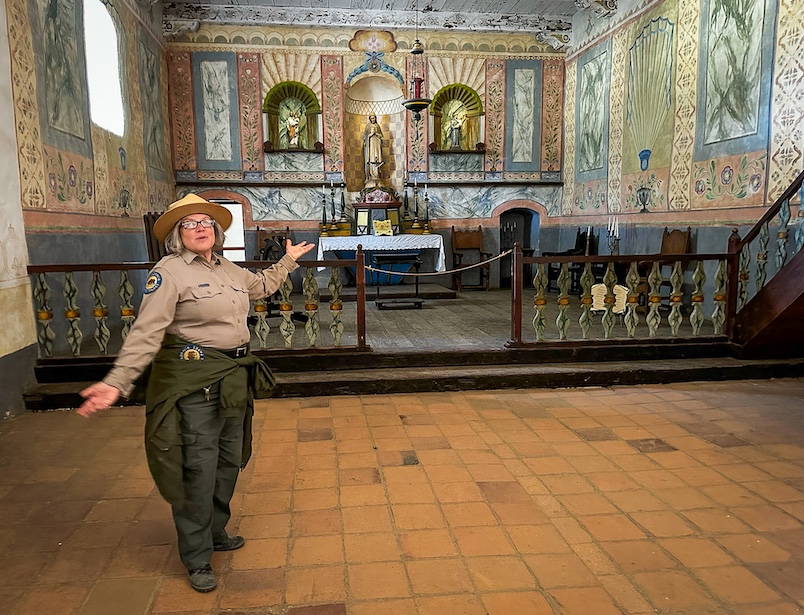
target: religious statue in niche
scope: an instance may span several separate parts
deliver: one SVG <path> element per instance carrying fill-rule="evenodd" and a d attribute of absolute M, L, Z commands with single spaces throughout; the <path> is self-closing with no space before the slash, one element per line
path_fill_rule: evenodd
<path fill-rule="evenodd" d="M 279 149 L 307 149 L 308 145 L 306 131 L 307 122 L 304 105 L 299 99 L 290 97 L 283 100 L 279 105 Z"/>
<path fill-rule="evenodd" d="M 444 119 L 442 131 L 442 149 L 447 150 L 459 150 L 466 149 L 464 146 L 464 132 L 463 128 L 467 118 L 467 113 L 464 104 L 457 100 L 453 100 L 448 102 L 444 105 L 443 114 Z"/>
<path fill-rule="evenodd" d="M 365 172 L 365 188 L 377 187 L 381 185 L 380 172 L 380 167 L 385 163 L 382 159 L 382 149 L 383 133 L 375 114 L 370 114 L 363 135 L 363 145 Z"/>

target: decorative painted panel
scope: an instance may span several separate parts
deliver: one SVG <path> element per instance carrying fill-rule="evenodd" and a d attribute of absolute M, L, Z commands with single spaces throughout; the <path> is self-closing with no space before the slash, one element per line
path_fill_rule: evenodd
<path fill-rule="evenodd" d="M 74 151 L 87 157 L 91 156 L 91 143 L 89 139 L 89 117 L 86 72 L 83 50 L 78 47 L 83 38 L 83 16 L 80 4 L 73 0 L 30 0 L 29 4 L 37 73 L 40 86 L 37 90 L 43 141 L 58 148 Z"/>
<path fill-rule="evenodd" d="M 235 53 L 199 52 L 192 55 L 195 113 L 197 122 L 196 129 L 196 138 L 198 145 L 199 168 L 211 170 L 230 170 L 241 169 L 240 153 L 238 109 L 237 72 Z"/>
<path fill-rule="evenodd" d="M 161 64 L 159 52 L 154 43 L 141 35 L 138 39 L 139 55 L 140 102 L 142 111 L 143 125 L 143 141 L 144 157 L 147 175 L 160 180 L 166 180 L 168 164 L 166 159 L 165 142 L 165 132 L 162 109 Z"/>
<path fill-rule="evenodd" d="M 173 149 L 173 162 L 175 171 L 182 171 L 195 170 L 197 166 L 195 139 L 195 118 L 193 112 L 193 92 L 191 54 L 186 51 L 170 51 L 168 55 L 169 89 L 168 87 Z"/>
<path fill-rule="evenodd" d="M 324 163 L 325 171 L 333 173 L 343 173 L 344 169 L 343 114 L 343 65 L 341 56 L 327 55 L 321 57 L 322 102 L 324 145 L 325 158 Z"/>
<path fill-rule="evenodd" d="M 804 89 L 804 14 L 801 0 L 780 0 L 778 10 L 774 74 L 773 92 L 771 106 L 771 149 L 772 153 L 769 162 L 767 201 L 774 202 L 792 182 L 804 166 L 801 155 L 804 148 L 804 107 L 801 96 Z"/>
<path fill-rule="evenodd" d="M 405 167 L 408 173 L 415 173 L 428 171 L 428 160 L 427 137 L 429 133 L 429 114 L 425 112 L 420 113 L 420 119 L 416 120 L 414 114 L 406 110 L 404 113 L 407 127 L 406 152 L 406 163 Z M 429 65 L 425 61 L 423 74 L 417 68 L 418 59 L 412 56 L 408 56 L 406 64 L 407 81 L 411 84 L 414 76 L 421 76 L 424 80 L 421 85 L 422 96 L 427 97 L 429 90 Z M 402 179 L 409 181 L 409 177 Z"/>
<path fill-rule="evenodd" d="M 543 60 L 542 98 L 541 157 L 541 170 L 549 172 L 560 172 L 562 159 L 561 155 L 562 145 L 562 123 L 564 80 L 564 62 L 560 60 Z"/>
<path fill-rule="evenodd" d="M 774 0 L 703 0 L 699 76 L 698 133 L 696 137 L 695 160 L 703 160 L 767 148 L 771 57 L 773 49 Z"/>
<path fill-rule="evenodd" d="M 572 215 L 576 176 L 575 169 L 576 117 L 576 99 L 575 94 L 576 90 L 578 61 L 573 61 L 565 64 L 566 74 L 566 82 L 565 89 L 567 96 L 564 113 L 565 118 L 564 165 L 564 186 L 561 210 L 562 215 Z"/>
<path fill-rule="evenodd" d="M 696 132 L 698 83 L 696 79 L 699 48 L 700 0 L 688 0 L 680 3 L 678 20 L 675 87 L 676 105 L 673 129 L 673 140 L 668 191 L 669 209 L 674 210 L 690 209 L 691 168 Z"/>
<path fill-rule="evenodd" d="M 542 61 L 508 60 L 506 68 L 506 143 L 505 171 L 527 172 L 539 171 L 541 164 L 539 149 L 541 122 L 536 120 L 541 117 Z"/>
<path fill-rule="evenodd" d="M 505 101 L 506 67 L 504 59 L 491 59 L 486 62 L 486 89 L 485 112 L 485 136 L 486 154 L 484 164 L 484 171 L 489 179 L 501 179 L 504 151 Z"/>
<path fill-rule="evenodd" d="M 240 128 L 243 169 L 249 171 L 262 171 L 262 98 L 260 90 L 260 55 L 255 53 L 237 53 Z"/>
<path fill-rule="evenodd" d="M 612 62 L 610 96 L 609 152 L 608 161 L 608 211 L 613 214 L 620 211 L 622 207 L 621 190 L 623 167 L 623 147 L 627 56 L 626 49 L 630 32 L 630 28 L 623 28 L 612 35 Z"/>
<path fill-rule="evenodd" d="M 576 88 L 576 151 L 577 179 L 582 182 L 606 176 L 607 170 L 608 134 L 608 114 L 610 63 L 610 40 L 607 40 L 585 54 L 578 61 L 578 80 Z"/>
<path fill-rule="evenodd" d="M 44 208 L 46 203 L 43 189 L 45 185 L 44 163 L 41 148 L 41 137 L 39 109 L 37 102 L 36 62 L 34 57 L 29 6 L 27 0 L 6 0 L 5 4 L 8 23 L 8 41 L 10 53 L 11 77 L 13 88 L 14 115 L 16 128 L 17 155 L 19 163 L 20 195 L 23 208 L 30 209 Z"/>
<path fill-rule="evenodd" d="M 665 17 L 658 17 L 651 20 L 637 35 L 628 51 L 628 77 L 626 89 L 625 121 L 639 160 L 640 171 L 647 171 L 654 147 L 662 132 L 672 106 L 673 90 L 674 23 Z"/>

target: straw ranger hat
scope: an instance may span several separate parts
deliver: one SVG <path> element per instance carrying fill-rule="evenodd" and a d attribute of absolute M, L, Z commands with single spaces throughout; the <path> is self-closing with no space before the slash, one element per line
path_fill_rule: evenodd
<path fill-rule="evenodd" d="M 164 241 L 176 224 L 183 218 L 190 215 L 199 213 L 208 215 L 221 225 L 225 231 L 232 223 L 232 214 L 226 207 L 206 200 L 191 192 L 179 200 L 172 203 L 164 213 L 154 222 L 153 233 L 160 241 Z"/>

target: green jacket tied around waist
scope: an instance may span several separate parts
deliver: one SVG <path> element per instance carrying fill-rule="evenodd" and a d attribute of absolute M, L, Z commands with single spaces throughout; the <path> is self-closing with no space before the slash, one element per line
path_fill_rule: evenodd
<path fill-rule="evenodd" d="M 262 360 L 251 354 L 241 358 L 233 358 L 213 349 L 199 347 L 203 354 L 201 360 L 186 360 L 181 358 L 181 353 L 190 343 L 167 333 L 160 349 L 150 367 L 145 398 L 146 404 L 145 447 L 149 469 L 161 494 L 172 506 L 180 506 L 184 500 L 181 429 L 177 400 L 220 381 L 220 417 L 243 417 L 243 441 L 241 468 L 245 466 L 251 456 L 253 404 L 255 396 L 265 396 L 275 385 L 275 380 L 270 370 Z"/>

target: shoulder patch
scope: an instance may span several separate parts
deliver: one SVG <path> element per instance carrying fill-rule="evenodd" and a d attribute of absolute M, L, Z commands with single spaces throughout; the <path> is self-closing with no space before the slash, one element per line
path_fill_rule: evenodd
<path fill-rule="evenodd" d="M 149 294 L 153 292 L 158 289 L 162 282 L 162 277 L 160 273 L 156 272 L 152 272 L 147 279 L 145 283 L 144 292 L 145 294 Z"/>
<path fill-rule="evenodd" d="M 192 344 L 185 347 L 180 351 L 179 356 L 180 359 L 189 361 L 198 360 L 204 360 L 204 354 L 203 349 L 196 345 Z"/>

